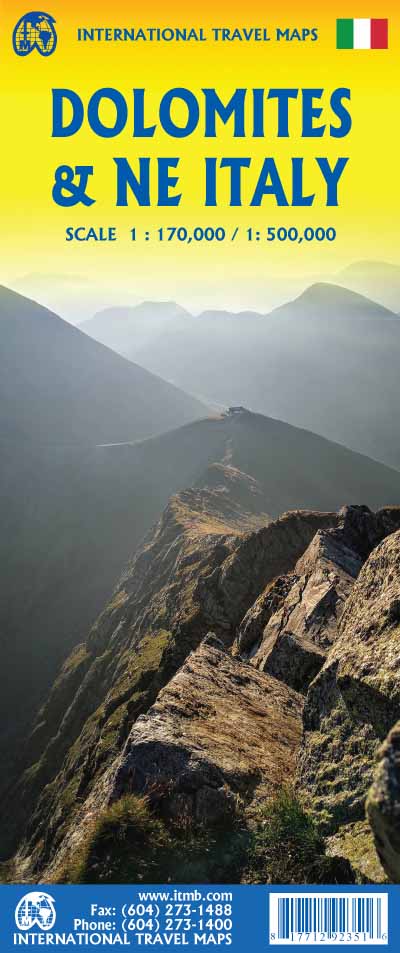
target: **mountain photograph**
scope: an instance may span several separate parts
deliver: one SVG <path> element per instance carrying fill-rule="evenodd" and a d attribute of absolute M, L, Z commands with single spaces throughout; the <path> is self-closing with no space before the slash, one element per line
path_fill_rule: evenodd
<path fill-rule="evenodd" d="M 210 311 L 196 316 L 171 301 L 102 308 L 78 327 L 16 292 L 0 288 L 0 484 L 2 595 L 0 610 L 0 747 L 3 769 L 0 785 L 0 880 L 4 883 L 385 883 L 400 880 L 400 852 L 393 848 L 397 801 L 392 801 L 398 762 L 385 769 L 400 720 L 398 654 L 400 579 L 399 318 L 395 312 L 344 286 L 320 283 L 269 314 Z"/>

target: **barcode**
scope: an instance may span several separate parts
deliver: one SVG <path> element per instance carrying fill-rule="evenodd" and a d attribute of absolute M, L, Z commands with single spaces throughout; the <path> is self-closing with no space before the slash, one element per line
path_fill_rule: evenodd
<path fill-rule="evenodd" d="M 270 944 L 307 943 L 311 945 L 323 942 L 336 943 L 377 944 L 388 945 L 388 894 L 361 894 L 316 893 L 299 895 L 270 893 Z"/>

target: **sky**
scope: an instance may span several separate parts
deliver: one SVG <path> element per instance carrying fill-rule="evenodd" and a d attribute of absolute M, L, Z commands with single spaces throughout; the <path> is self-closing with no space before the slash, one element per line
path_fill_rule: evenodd
<path fill-rule="evenodd" d="M 394 0 L 341 0 L 329 5 L 311 0 L 266 5 L 259 0 L 206 2 L 191 10 L 189 4 L 173 0 L 169 5 L 153 0 L 139 8 L 126 0 L 46 0 L 46 12 L 55 17 L 58 40 L 55 55 L 18 57 L 10 42 L 15 24 L 30 6 L 17 0 L 0 0 L 0 55 L 2 140 L 0 280 L 7 285 L 34 282 L 95 288 L 100 300 L 120 302 L 146 298 L 174 299 L 195 310 L 205 306 L 267 308 L 316 277 L 328 277 L 358 259 L 378 259 L 400 264 L 398 234 L 400 191 L 398 184 L 400 48 L 400 7 Z M 204 140 L 202 126 L 188 139 L 172 140 L 160 131 L 153 139 L 135 140 L 132 136 L 131 88 L 145 87 L 149 121 L 156 121 L 158 104 L 164 92 L 174 86 L 188 87 L 201 98 L 201 87 L 216 87 L 221 98 L 229 98 L 236 87 L 266 88 L 281 86 L 325 88 L 323 103 L 327 108 L 330 92 L 338 86 L 351 87 L 352 130 L 345 139 L 301 139 L 298 103 L 291 113 L 291 139 L 233 139 L 231 125 L 221 126 L 217 140 Z M 219 43 L 77 43 L 77 28 L 90 27 L 202 27 L 208 36 L 211 27 L 267 27 L 272 37 L 276 28 L 318 28 L 319 42 Z M 97 138 L 85 122 L 80 132 L 68 139 L 52 139 L 52 87 L 74 88 L 85 104 L 96 89 L 110 85 L 125 94 L 130 108 L 128 124 L 117 140 Z M 179 156 L 181 204 L 178 208 L 139 208 L 133 200 L 128 208 L 115 208 L 115 156 L 125 156 L 134 166 L 138 156 Z M 290 181 L 290 157 L 304 156 L 305 188 L 318 194 L 318 203 L 311 208 L 278 207 L 269 196 L 258 209 L 248 207 L 265 155 L 274 157 L 287 187 Z M 205 156 L 249 156 L 252 161 L 244 179 L 242 208 L 228 208 L 226 189 L 220 188 L 220 208 L 203 207 L 203 161 Z M 336 17 L 389 17 L 389 51 L 336 51 Z M 54 173 L 58 164 L 94 165 L 92 190 L 97 202 L 91 207 L 60 208 L 52 200 Z M 338 236 L 333 243 L 248 242 L 245 231 L 250 227 L 264 235 L 267 226 L 334 227 Z M 236 242 L 210 243 L 156 242 L 156 229 L 175 225 L 187 227 L 240 228 Z M 315 159 L 317 155 L 350 157 L 339 187 L 340 207 L 326 209 Z M 67 226 L 117 227 L 119 237 L 116 243 L 66 243 Z M 137 228 L 137 242 L 130 241 L 130 229 Z"/>

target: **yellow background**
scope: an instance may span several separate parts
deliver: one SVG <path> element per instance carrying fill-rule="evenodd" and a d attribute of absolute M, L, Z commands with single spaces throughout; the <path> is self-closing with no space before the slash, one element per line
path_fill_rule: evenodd
<path fill-rule="evenodd" d="M 81 275 L 135 289 L 140 297 L 171 297 L 184 301 L 199 298 L 204 287 L 210 304 L 222 302 L 225 287 L 231 307 L 236 293 L 239 306 L 246 305 L 246 290 L 268 280 L 298 274 L 325 275 L 361 258 L 398 262 L 399 180 L 399 147 L 400 7 L 391 0 L 382 5 L 375 0 L 343 0 L 328 7 L 314 1 L 267 4 L 252 0 L 242 6 L 236 2 L 205 2 L 191 13 L 189 3 L 150 1 L 142 6 L 123 0 L 45 0 L 45 11 L 55 17 L 59 43 L 55 54 L 46 59 L 35 52 L 25 58 L 14 55 L 11 36 L 18 18 L 29 10 L 29 1 L 23 2 L 0 2 L 0 71 L 2 138 L 1 161 L 1 280 L 7 284 L 27 273 Z M 65 86 L 75 89 L 85 102 L 101 86 L 117 86 L 129 100 L 132 87 L 146 87 L 150 123 L 155 118 L 159 98 L 171 86 L 187 86 L 197 94 L 203 86 L 215 86 L 223 99 L 238 86 L 269 88 L 270 86 L 324 87 L 328 95 L 337 86 L 351 87 L 352 132 L 345 139 L 299 139 L 299 104 L 293 103 L 292 139 L 233 140 L 230 126 L 221 128 L 218 140 L 204 140 L 201 127 L 189 139 L 171 140 L 161 132 L 152 139 L 134 140 L 131 135 L 132 110 L 126 130 L 116 139 L 98 139 L 86 125 L 73 139 L 51 139 L 52 87 Z M 320 200 L 310 209 L 280 208 L 268 197 L 260 208 L 203 208 L 203 159 L 205 155 L 251 155 L 253 168 L 244 174 L 244 199 L 249 203 L 264 155 L 274 156 L 290 197 L 290 156 L 305 155 L 306 191 L 317 191 Z M 204 26 L 222 26 L 267 26 L 272 36 L 276 27 L 319 28 L 319 42 L 207 43 L 77 43 L 77 27 Z M 129 228 L 153 229 L 161 225 L 221 225 L 232 228 L 236 223 L 242 227 L 276 225 L 334 225 L 338 236 L 335 244 L 267 244 L 184 245 L 129 242 Z M 137 155 L 180 155 L 181 206 L 175 209 L 139 209 L 134 200 L 128 209 L 115 209 L 115 155 L 125 156 L 133 163 Z M 389 20 L 389 51 L 339 51 L 334 47 L 337 16 L 387 16 Z M 98 199 L 92 208 L 61 209 L 52 202 L 51 193 L 55 168 L 60 163 L 95 165 L 95 178 L 89 189 Z M 323 182 L 312 161 L 315 155 L 351 156 L 339 186 L 340 208 L 327 210 L 322 204 Z M 65 226 L 77 224 L 116 225 L 121 239 L 113 245 L 65 244 Z"/>

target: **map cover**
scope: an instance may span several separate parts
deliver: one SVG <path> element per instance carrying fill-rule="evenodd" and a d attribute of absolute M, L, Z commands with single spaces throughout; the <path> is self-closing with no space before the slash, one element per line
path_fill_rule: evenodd
<path fill-rule="evenodd" d="M 273 947 L 400 947 L 400 421 L 399 95 L 400 13 L 395 2 L 275 3 L 132 4 L 124 0 L 51 0 L 44 10 L 5 0 L 0 2 L 1 148 L 0 321 L 0 952 L 26 947 L 188 947 L 259 953 Z"/>

